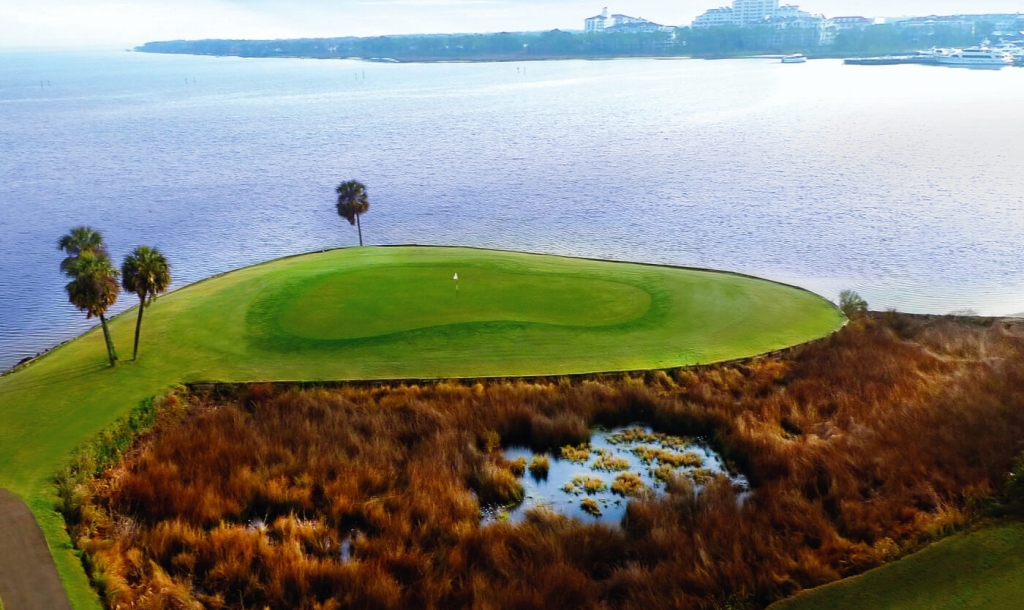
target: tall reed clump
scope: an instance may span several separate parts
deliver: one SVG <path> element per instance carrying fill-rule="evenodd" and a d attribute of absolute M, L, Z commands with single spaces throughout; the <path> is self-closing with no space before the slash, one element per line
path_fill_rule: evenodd
<path fill-rule="evenodd" d="M 229 396 L 188 395 L 189 414 L 178 421 L 159 418 L 153 433 L 142 437 L 111 469 L 84 468 L 93 475 L 82 483 L 73 535 L 110 607 L 302 608 L 555 607 L 653 608 L 762 607 L 779 598 L 887 562 L 966 523 L 980 499 L 1000 494 L 1024 434 L 1024 326 L 1010 323 L 968 324 L 948 318 L 919 318 L 894 314 L 863 316 L 829 339 L 746 363 L 637 375 L 595 376 L 587 379 L 366 387 L 300 391 L 253 385 Z M 686 477 L 667 476 L 665 495 L 640 493 L 631 499 L 621 526 L 583 525 L 544 508 L 531 511 L 523 522 L 480 526 L 480 504 L 518 502 L 523 463 L 506 461 L 500 447 L 525 444 L 557 456 L 562 447 L 585 447 L 590 426 L 616 426 L 646 421 L 661 433 L 704 437 L 732 464 L 747 475 L 754 488 L 740 496 L 725 478 L 708 475 L 699 486 Z"/>

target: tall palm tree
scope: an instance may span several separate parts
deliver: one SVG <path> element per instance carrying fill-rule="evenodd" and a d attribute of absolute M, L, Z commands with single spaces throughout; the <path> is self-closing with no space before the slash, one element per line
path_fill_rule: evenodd
<path fill-rule="evenodd" d="M 106 254 L 106 249 L 102 235 L 97 231 L 89 227 L 81 226 L 73 229 L 58 241 L 58 248 L 67 255 L 61 264 L 61 271 L 70 277 L 75 277 L 74 266 L 79 255 L 87 251 Z"/>
<path fill-rule="evenodd" d="M 155 248 L 147 246 L 139 246 L 125 258 L 121 271 L 123 288 L 128 292 L 132 292 L 139 296 L 140 302 L 134 341 L 133 360 L 137 358 L 140 333 L 144 309 L 156 299 L 158 295 L 167 291 L 171 282 L 170 266 L 164 255 Z"/>
<path fill-rule="evenodd" d="M 363 184 L 355 180 L 350 180 L 339 184 L 336 188 L 337 198 L 337 210 L 339 215 L 349 221 L 350 225 L 356 225 L 359 233 L 359 246 L 363 245 L 360 222 L 359 217 L 370 209 L 366 188 Z"/>
<path fill-rule="evenodd" d="M 72 281 L 65 286 L 71 304 L 87 314 L 87 320 L 96 317 L 100 318 L 111 366 L 116 364 L 117 356 L 108 327 L 105 314 L 117 300 L 120 290 L 117 272 L 106 253 L 92 250 L 82 250 L 71 267 L 74 273 Z"/>

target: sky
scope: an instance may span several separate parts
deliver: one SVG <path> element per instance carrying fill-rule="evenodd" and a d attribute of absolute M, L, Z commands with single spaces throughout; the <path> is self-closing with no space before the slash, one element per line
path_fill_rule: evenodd
<path fill-rule="evenodd" d="M 460 0 L 0 0 L 0 48 L 40 47 L 129 47 L 156 40 L 215 38 L 282 38 L 468 32 L 525 31 L 559 29 L 582 29 L 584 18 L 598 14 L 606 2 L 611 12 L 639 16 L 667 25 L 688 25 L 694 17 L 709 8 L 729 4 L 731 0 Z M 1024 11 L 1024 0 L 803 0 L 783 0 L 799 4 L 804 10 L 829 16 L 858 15 L 870 17 L 941 14 Z"/>

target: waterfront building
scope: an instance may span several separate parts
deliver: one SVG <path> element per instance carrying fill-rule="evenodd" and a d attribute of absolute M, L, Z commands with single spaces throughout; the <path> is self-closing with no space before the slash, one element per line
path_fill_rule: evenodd
<path fill-rule="evenodd" d="M 778 0 L 734 0 L 732 8 L 735 24 L 744 27 L 759 25 L 774 16 L 779 8 Z"/>
<path fill-rule="evenodd" d="M 868 18 L 857 16 L 843 16 L 826 19 L 822 26 L 820 40 L 822 45 L 829 45 L 834 44 L 840 32 L 852 30 L 863 30 L 874 24 L 874 20 Z"/>
<path fill-rule="evenodd" d="M 673 32 L 675 28 L 655 23 L 640 17 L 634 17 L 622 14 L 613 14 L 609 16 L 607 6 L 600 15 L 586 19 L 584 29 L 586 33 L 638 33 L 661 32 Z"/>
<path fill-rule="evenodd" d="M 605 28 L 605 33 L 641 33 L 664 32 L 674 32 L 675 28 L 655 23 L 645 19 L 616 14 L 612 16 L 613 24 Z"/>
<path fill-rule="evenodd" d="M 795 5 L 786 5 L 778 8 L 774 14 L 765 21 L 765 25 L 777 30 L 790 30 L 797 29 L 807 33 L 802 37 L 815 43 L 820 44 L 825 21 L 823 15 L 814 15 L 801 9 Z"/>
<path fill-rule="evenodd" d="M 823 29 L 825 20 L 823 16 L 808 14 L 804 16 L 788 18 L 773 18 L 767 21 L 766 25 L 775 29 L 791 29 L 796 28 L 810 30 L 819 30 Z"/>
<path fill-rule="evenodd" d="M 801 10 L 799 6 L 795 5 L 783 5 L 776 8 L 774 12 L 768 18 L 772 20 L 780 20 L 778 21 L 798 19 L 811 16 L 808 12 Z"/>
<path fill-rule="evenodd" d="M 1019 31 L 1024 28 L 1024 14 L 1018 13 L 997 13 L 993 14 L 971 14 L 940 16 L 933 15 L 898 19 L 893 22 L 896 28 L 903 30 L 917 30 L 927 33 L 933 32 L 939 27 L 961 31 L 965 33 L 977 33 L 977 28 L 982 24 L 996 31 Z"/>
<path fill-rule="evenodd" d="M 708 10 L 693 21 L 692 28 L 704 28 L 719 27 L 729 25 L 736 25 L 732 7 L 722 7 Z"/>
<path fill-rule="evenodd" d="M 820 28 L 821 18 L 801 10 L 797 5 L 787 5 L 779 6 L 778 0 L 735 0 L 731 7 L 712 8 L 696 18 L 692 24 L 693 28 L 704 28 L 731 25 L 742 27 L 751 27 L 773 25 L 780 29 L 788 27 Z"/>
<path fill-rule="evenodd" d="M 874 24 L 874 20 L 868 18 L 857 16 L 846 16 L 842 17 L 834 17 L 827 20 L 827 27 L 833 27 L 839 31 L 855 29 L 862 30 Z"/>
<path fill-rule="evenodd" d="M 585 32 L 588 33 L 600 32 L 604 30 L 608 21 L 608 8 L 604 7 L 603 12 L 599 15 L 585 19 Z"/>

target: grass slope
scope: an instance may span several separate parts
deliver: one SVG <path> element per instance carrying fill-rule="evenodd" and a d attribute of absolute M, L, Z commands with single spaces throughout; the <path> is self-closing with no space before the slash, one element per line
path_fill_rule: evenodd
<path fill-rule="evenodd" d="M 141 401 L 177 383 L 190 381 L 315 380 L 541 375 L 667 367 L 731 359 L 778 349 L 825 335 L 842 325 L 842 314 L 816 295 L 774 283 L 721 273 L 467 249 L 402 247 L 346 249 L 269 262 L 198 283 L 160 299 L 145 315 L 139 361 L 107 367 L 102 335 L 97 328 L 11 375 L 0 378 L 0 485 L 27 499 L 47 537 L 74 606 L 96 608 L 96 602 L 53 506 L 51 478 L 67 454 Z M 110 330 L 123 355 L 130 350 L 135 316 L 129 313 L 113 320 Z M 458 297 L 451 277 L 460 274 Z"/>
<path fill-rule="evenodd" d="M 1020 608 L 1024 593 L 1024 556 L 1019 552 L 1024 546 L 1024 524 L 1016 523 L 954 536 L 935 544 L 921 552 L 862 575 L 809 591 L 792 599 L 772 605 L 770 610 L 795 610 L 827 608 L 831 610 L 859 610 L 867 608 L 874 610 L 966 610 L 970 609 L 1005 610 Z"/>

